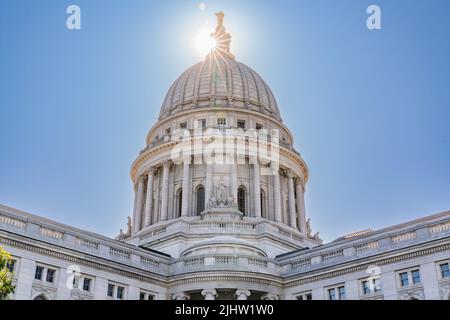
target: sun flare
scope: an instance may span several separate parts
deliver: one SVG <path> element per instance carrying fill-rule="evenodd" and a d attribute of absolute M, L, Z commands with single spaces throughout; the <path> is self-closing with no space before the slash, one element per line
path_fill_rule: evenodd
<path fill-rule="evenodd" d="M 199 29 L 195 37 L 194 41 L 197 52 L 202 55 L 206 55 L 212 51 L 216 46 L 217 44 L 216 40 L 212 35 L 212 34 L 214 30 L 206 29 L 208 28 Z"/>

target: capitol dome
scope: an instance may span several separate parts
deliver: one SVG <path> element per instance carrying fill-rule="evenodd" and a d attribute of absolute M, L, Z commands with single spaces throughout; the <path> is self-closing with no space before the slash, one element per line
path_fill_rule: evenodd
<path fill-rule="evenodd" d="M 320 243 L 319 237 L 313 237 L 306 218 L 304 199 L 305 186 L 308 179 L 308 168 L 301 156 L 295 149 L 291 131 L 283 124 L 274 95 L 268 85 L 253 69 L 237 61 L 230 51 L 231 35 L 224 30 L 223 13 L 217 13 L 218 22 L 215 31 L 211 36 L 216 40 L 215 46 L 203 61 L 187 69 L 171 86 L 164 100 L 158 120 L 149 131 L 146 138 L 146 145 L 132 165 L 131 176 L 135 193 L 132 228 L 124 237 L 129 241 L 149 249 L 161 251 L 174 257 L 185 258 L 188 264 L 211 259 L 219 261 L 236 261 L 235 256 L 255 258 L 269 258 L 304 247 L 311 247 Z M 232 255 L 230 259 L 221 257 Z"/>
<path fill-rule="evenodd" d="M 223 54 L 214 52 L 207 55 L 204 61 L 196 64 L 188 69 L 173 83 L 168 92 L 161 108 L 159 120 L 161 120 L 176 113 L 194 108 L 210 107 L 218 105 L 233 108 L 240 108 L 253 110 L 267 115 L 277 120 L 282 121 L 275 98 L 271 90 L 267 84 L 254 70 L 242 63 L 236 61 L 233 56 L 227 53 Z"/>

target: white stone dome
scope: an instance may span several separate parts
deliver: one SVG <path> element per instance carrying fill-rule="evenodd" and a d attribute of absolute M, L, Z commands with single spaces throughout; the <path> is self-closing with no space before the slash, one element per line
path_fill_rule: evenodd
<path fill-rule="evenodd" d="M 160 112 L 159 121 L 176 113 L 194 108 L 210 107 L 215 106 L 245 109 L 261 112 L 274 118 L 281 121 L 281 118 L 275 98 L 271 90 L 264 80 L 252 69 L 244 64 L 236 61 L 231 55 L 212 53 L 207 55 L 204 61 L 196 64 L 185 71 L 173 84 L 168 91 Z"/>

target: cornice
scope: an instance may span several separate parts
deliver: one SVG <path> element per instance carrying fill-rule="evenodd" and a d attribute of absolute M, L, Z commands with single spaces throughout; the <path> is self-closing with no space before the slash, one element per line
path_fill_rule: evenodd
<path fill-rule="evenodd" d="M 138 155 L 138 156 L 132 164 L 130 172 L 130 176 L 133 183 L 136 179 L 136 175 L 138 171 L 142 164 L 156 154 L 166 151 L 180 143 L 179 141 L 169 141 L 148 149 L 147 149 Z M 304 184 L 306 184 L 309 178 L 309 169 L 306 163 L 302 157 L 297 153 L 281 145 L 278 146 L 280 154 L 292 159 L 296 162 L 302 170 L 303 174 Z"/>
<path fill-rule="evenodd" d="M 131 272 L 112 266 L 114 264 L 119 265 L 119 263 L 109 260 L 105 263 L 100 263 L 87 259 L 45 248 L 40 247 L 16 240 L 10 239 L 0 235 L 0 243 L 18 248 L 52 257 L 78 264 L 110 272 L 138 280 L 150 282 L 164 286 L 165 284 L 166 277 L 154 274 L 152 277 L 143 275 L 151 272 L 138 268 L 139 272 Z M 127 265 L 127 268 L 133 268 L 133 267 Z M 95 257 L 97 259 L 101 259 L 103 258 Z"/>
<path fill-rule="evenodd" d="M 444 239 L 447 243 L 440 244 L 436 246 L 418 250 L 404 254 L 400 254 L 389 257 L 382 258 L 372 257 L 364 257 L 368 261 L 358 265 L 358 263 L 362 260 L 350 261 L 346 264 L 357 264 L 351 267 L 343 268 L 339 270 L 331 271 L 323 270 L 326 269 L 335 268 L 340 266 L 331 266 L 328 268 L 324 268 L 317 270 L 290 277 L 292 279 L 285 279 L 285 287 L 291 287 L 303 284 L 335 277 L 359 271 L 366 270 L 371 265 L 385 265 L 418 257 L 423 256 L 442 251 L 450 250 L 450 246 L 449 239 Z M 392 252 L 383 255 L 392 254 Z M 316 275 L 313 273 L 321 273 Z M 309 277 L 308 274 L 313 274 Z M 410 247 L 404 249 L 410 249 Z"/>

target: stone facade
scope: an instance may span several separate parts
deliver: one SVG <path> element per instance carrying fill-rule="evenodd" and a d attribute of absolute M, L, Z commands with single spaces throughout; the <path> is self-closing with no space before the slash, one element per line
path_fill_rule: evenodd
<path fill-rule="evenodd" d="M 276 101 L 269 87 L 257 73 L 242 63 L 237 62 L 229 50 L 231 38 L 222 25 L 224 15 L 218 14 L 219 20 L 214 36 L 225 40 L 201 62 L 184 72 L 171 87 L 163 103 L 158 121 L 148 133 L 145 147 L 131 166 L 131 178 L 135 192 L 134 209 L 126 229 L 114 239 L 81 230 L 0 205 L 0 244 L 13 255 L 14 263 L 11 268 L 17 288 L 12 299 L 174 299 L 299 300 L 318 299 L 450 299 L 450 211 L 376 231 L 368 230 L 345 236 L 326 244 L 311 229 L 311 222 L 305 211 L 304 195 L 310 172 L 299 152 L 294 149 L 292 134 L 283 123 Z"/>

